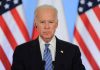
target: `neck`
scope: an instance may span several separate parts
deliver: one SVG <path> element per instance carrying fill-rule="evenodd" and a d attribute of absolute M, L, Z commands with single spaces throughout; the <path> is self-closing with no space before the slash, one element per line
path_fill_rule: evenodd
<path fill-rule="evenodd" d="M 48 39 L 50 38 L 47 38 L 42 40 L 46 43 L 49 43 L 50 42 L 52 38 Z"/>
<path fill-rule="evenodd" d="M 49 38 L 45 38 L 41 37 L 42 39 L 45 43 L 49 43 L 52 39 L 54 37 Z"/>

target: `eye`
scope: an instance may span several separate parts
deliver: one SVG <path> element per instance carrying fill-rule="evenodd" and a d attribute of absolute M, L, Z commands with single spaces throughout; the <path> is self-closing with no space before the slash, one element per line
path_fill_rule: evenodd
<path fill-rule="evenodd" d="M 44 21 L 40 21 L 40 23 L 46 23 Z"/>
<path fill-rule="evenodd" d="M 53 21 L 49 21 L 49 23 L 55 23 Z"/>

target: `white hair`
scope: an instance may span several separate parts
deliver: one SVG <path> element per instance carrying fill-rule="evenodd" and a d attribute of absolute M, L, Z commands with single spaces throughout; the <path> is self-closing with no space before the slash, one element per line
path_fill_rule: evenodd
<path fill-rule="evenodd" d="M 40 5 L 42 6 L 38 6 L 35 10 L 34 15 L 35 13 L 35 18 L 39 9 L 48 9 L 49 8 L 54 10 L 57 16 L 58 12 L 57 9 L 54 7 L 50 5 Z"/>

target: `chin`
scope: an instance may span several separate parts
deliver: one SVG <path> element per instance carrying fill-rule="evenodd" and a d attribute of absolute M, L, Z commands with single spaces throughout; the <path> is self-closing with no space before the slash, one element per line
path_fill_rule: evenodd
<path fill-rule="evenodd" d="M 51 39 L 53 37 L 51 36 L 45 35 L 47 36 L 43 36 L 43 38 L 47 39 Z"/>
<path fill-rule="evenodd" d="M 46 36 L 48 37 L 43 37 L 46 39 L 50 39 L 52 37 L 50 37 Z"/>

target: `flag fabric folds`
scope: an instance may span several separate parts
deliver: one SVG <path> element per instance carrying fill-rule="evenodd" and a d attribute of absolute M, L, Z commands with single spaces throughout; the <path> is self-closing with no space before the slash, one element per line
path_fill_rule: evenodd
<path fill-rule="evenodd" d="M 65 17 L 64 12 L 62 1 L 63 0 L 38 0 L 38 5 L 36 6 L 44 5 L 45 4 L 53 6 L 56 8 L 57 8 L 58 12 L 58 27 L 56 31 L 56 36 L 61 39 L 67 41 L 69 41 L 69 39 L 67 27 L 66 21 Z M 36 28 L 34 24 L 33 33 L 32 37 L 33 36 L 32 38 L 34 39 L 38 37 L 39 33 L 38 33 Z"/>
<path fill-rule="evenodd" d="M 100 0 L 81 0 L 79 1 L 78 10 L 78 14 L 77 21 L 75 26 L 74 35 L 74 43 L 78 45 L 79 45 L 80 48 L 82 53 L 82 59 L 84 64 L 86 68 L 86 70 L 100 70 Z"/>
<path fill-rule="evenodd" d="M 24 16 L 22 6 L 22 1 L 20 0 L 0 0 L 0 70 L 10 70 L 10 69 L 12 62 L 12 57 L 14 50 L 16 47 L 18 45 L 27 41 L 29 41 L 29 37 L 28 32 L 26 25 Z"/>

